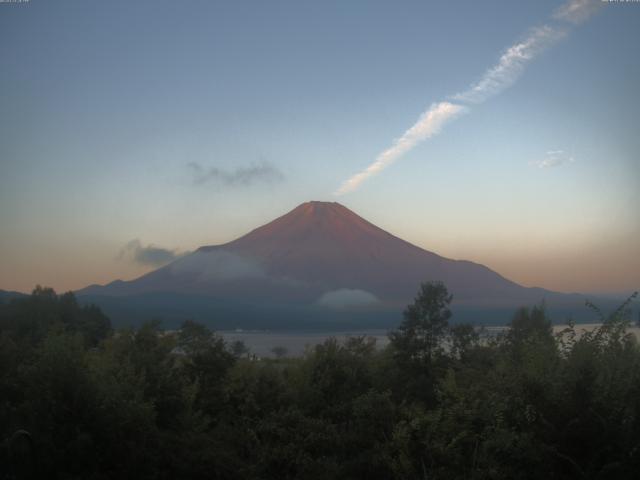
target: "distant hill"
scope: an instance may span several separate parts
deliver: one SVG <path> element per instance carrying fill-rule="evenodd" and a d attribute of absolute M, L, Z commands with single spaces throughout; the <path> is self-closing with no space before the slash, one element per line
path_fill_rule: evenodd
<path fill-rule="evenodd" d="M 412 300 L 421 282 L 429 280 L 442 280 L 454 296 L 454 312 L 460 318 L 473 319 L 481 323 L 504 323 L 516 307 L 545 301 L 550 311 L 557 315 L 578 317 L 585 313 L 583 295 L 564 294 L 537 288 L 527 288 L 509 280 L 483 265 L 468 261 L 448 259 L 413 245 L 379 228 L 338 203 L 307 202 L 269 223 L 231 242 L 222 245 L 206 246 L 167 265 L 131 281 L 116 281 L 103 286 L 93 285 L 77 292 L 79 296 L 95 301 L 123 319 L 126 311 L 166 313 L 173 312 L 181 317 L 216 318 L 218 322 L 233 323 L 229 315 L 235 316 L 237 326 L 247 325 L 269 327 L 274 324 L 304 325 L 307 319 L 348 319 L 387 318 L 389 322 L 399 320 L 401 309 Z"/>
<path fill-rule="evenodd" d="M 0 290 L 0 304 L 2 303 L 6 303 L 12 299 L 15 298 L 23 298 L 28 296 L 28 295 L 20 292 L 12 291 L 8 291 Z"/>

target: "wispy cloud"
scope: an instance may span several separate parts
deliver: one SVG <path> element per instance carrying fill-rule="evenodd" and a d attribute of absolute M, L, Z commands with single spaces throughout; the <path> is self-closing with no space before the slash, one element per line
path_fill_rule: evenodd
<path fill-rule="evenodd" d="M 601 2 L 597 0 L 570 0 L 553 13 L 550 25 L 544 25 L 533 28 L 518 42 L 506 49 L 495 65 L 487 70 L 481 78 L 467 89 L 450 97 L 450 101 L 435 103 L 421 115 L 420 119 L 398 139 L 394 141 L 392 146 L 383 152 L 365 169 L 346 180 L 334 194 L 339 195 L 345 194 L 355 190 L 368 178 L 380 172 L 423 141 L 439 133 L 444 123 L 457 117 L 461 114 L 469 111 L 469 107 L 464 105 L 479 104 L 498 94 L 515 83 L 528 63 L 537 57 L 544 50 L 569 33 L 569 24 L 577 24 L 583 22 L 598 10 Z M 551 163 L 559 161 L 550 158 L 541 161 Z"/>
<path fill-rule="evenodd" d="M 183 255 L 174 250 L 167 249 L 152 245 L 143 246 L 139 239 L 134 239 L 129 242 L 122 248 L 117 256 L 117 260 L 123 260 L 147 266 L 160 266 L 165 265 L 175 260 Z"/>
<path fill-rule="evenodd" d="M 191 170 L 193 175 L 193 184 L 200 185 L 215 183 L 230 186 L 248 186 L 255 183 L 272 183 L 281 181 L 285 178 L 281 171 L 269 163 L 265 162 L 244 167 L 238 167 L 232 170 L 227 170 L 212 166 L 204 166 L 196 162 L 192 162 L 187 165 Z"/>
<path fill-rule="evenodd" d="M 575 161 L 574 157 L 566 153 L 562 150 L 552 150 L 546 152 L 545 158 L 537 160 L 530 162 L 530 165 L 543 169 L 546 168 L 557 167 L 568 163 L 572 163 Z"/>
<path fill-rule="evenodd" d="M 239 254 L 222 250 L 214 250 L 206 252 L 197 251 L 193 254 L 188 256 L 173 264 L 169 267 L 172 272 L 179 274 L 188 273 L 193 275 L 197 275 L 199 280 L 228 280 L 242 278 L 266 278 L 267 276 L 263 268 L 258 261 L 249 257 L 245 257 Z"/>
<path fill-rule="evenodd" d="M 557 20 L 565 21 L 576 24 L 584 22 L 598 10 L 602 6 L 603 2 L 602 0 L 570 0 L 557 9 L 554 13 L 553 18 Z"/>
<path fill-rule="evenodd" d="M 466 111 L 466 107 L 448 102 L 440 102 L 431 106 L 427 111 L 423 113 L 415 124 L 403 134 L 400 138 L 396 139 L 391 147 L 380 154 L 373 163 L 361 172 L 353 176 L 343 183 L 336 193 L 338 195 L 344 194 L 354 190 L 365 180 L 369 177 L 381 171 L 395 161 L 422 141 L 430 137 L 439 133 L 443 125 Z"/>
<path fill-rule="evenodd" d="M 497 94 L 515 83 L 527 64 L 546 48 L 565 35 L 565 30 L 546 26 L 533 28 L 524 39 L 508 48 L 501 56 L 497 64 L 491 68 L 475 83 L 467 90 L 452 96 L 454 100 L 471 103 L 480 103 Z"/>

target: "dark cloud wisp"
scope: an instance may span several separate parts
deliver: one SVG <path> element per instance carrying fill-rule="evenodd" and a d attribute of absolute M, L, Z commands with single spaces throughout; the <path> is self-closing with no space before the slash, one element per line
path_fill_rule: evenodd
<path fill-rule="evenodd" d="M 244 167 L 238 167 L 232 170 L 226 170 L 214 166 L 206 167 L 196 162 L 190 162 L 188 166 L 192 172 L 193 176 L 193 183 L 197 185 L 202 185 L 212 183 L 221 184 L 227 186 L 248 186 L 255 183 L 275 183 L 283 180 L 284 176 L 281 171 L 274 166 L 265 162 Z"/>
<path fill-rule="evenodd" d="M 151 245 L 143 246 L 139 239 L 134 239 L 127 243 L 119 252 L 117 259 L 130 261 L 141 265 L 152 266 L 160 266 L 165 265 L 175 260 L 185 254 L 180 254 L 175 250 L 171 250 Z"/>

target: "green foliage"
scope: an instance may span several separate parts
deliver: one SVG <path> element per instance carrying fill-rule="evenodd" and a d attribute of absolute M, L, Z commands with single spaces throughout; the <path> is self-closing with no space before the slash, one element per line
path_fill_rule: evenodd
<path fill-rule="evenodd" d="M 26 299 L 13 299 L 6 305 L 2 305 L 0 309 L 0 332 L 11 332 L 12 339 L 22 346 L 28 349 L 39 342 L 52 331 L 64 331 L 70 333 L 81 333 L 87 346 L 95 346 L 112 332 L 109 319 L 96 306 L 79 306 L 73 293 L 69 292 L 59 296 L 51 289 L 37 286 L 33 291 L 31 296 Z"/>
<path fill-rule="evenodd" d="M 409 305 L 404 312 L 404 319 L 397 331 L 390 333 L 390 340 L 398 352 L 398 356 L 409 362 L 429 363 L 436 356 L 442 353 L 442 341 L 447 332 L 448 326 L 448 321 L 451 317 L 451 312 L 449 308 L 452 298 L 442 282 L 428 282 L 422 284 L 413 304 Z"/>
<path fill-rule="evenodd" d="M 452 356 L 458 358 L 463 361 L 466 360 L 472 350 L 478 346 L 480 338 L 479 334 L 473 326 L 468 324 L 459 324 L 451 327 L 450 330 L 450 347 Z"/>
<path fill-rule="evenodd" d="M 113 478 L 167 479 L 321 479 L 512 479 L 635 478 L 640 468 L 640 347 L 629 331 L 632 297 L 609 316 L 591 305 L 602 324 L 587 332 L 572 324 L 554 337 L 544 306 L 518 309 L 505 333 L 488 339 L 469 325 L 449 325 L 451 297 L 442 283 L 424 283 L 387 348 L 379 349 L 369 337 L 332 338 L 308 350 L 304 356 L 257 360 L 242 344 L 227 345 L 223 338 L 196 322 L 186 320 L 178 332 L 163 331 L 157 321 L 114 332 L 99 308 L 79 306 L 72 294 L 57 295 L 52 290 L 38 287 L 29 298 L 0 305 L 0 478 L 108 479 Z"/>
<path fill-rule="evenodd" d="M 389 334 L 390 344 L 393 354 L 394 365 L 398 367 L 391 375 L 399 382 L 393 389 L 399 392 L 402 398 L 406 400 L 416 399 L 431 405 L 435 400 L 435 379 L 442 367 L 444 354 L 444 341 L 450 331 L 448 322 L 452 315 L 449 306 L 453 299 L 442 282 L 427 282 L 422 284 L 413 304 L 409 305 L 404 312 L 404 319 L 397 330 Z"/>
<path fill-rule="evenodd" d="M 271 351 L 276 357 L 277 358 L 282 358 L 287 355 L 288 351 L 286 347 L 280 346 L 274 346 Z"/>
<path fill-rule="evenodd" d="M 230 350 L 233 355 L 238 358 L 251 354 L 248 348 L 244 342 L 240 340 L 235 340 L 237 341 L 232 342 L 230 346 Z"/>

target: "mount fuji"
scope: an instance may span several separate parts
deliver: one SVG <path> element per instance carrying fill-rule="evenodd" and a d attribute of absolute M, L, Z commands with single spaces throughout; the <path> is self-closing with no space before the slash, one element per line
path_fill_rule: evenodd
<path fill-rule="evenodd" d="M 270 328 L 285 323 L 290 326 L 326 321 L 339 325 L 359 318 L 358 325 L 381 324 L 398 318 L 403 307 L 412 300 L 422 281 L 443 281 L 454 297 L 453 310 L 459 317 L 482 323 L 503 323 L 516 307 L 544 301 L 549 309 L 563 315 L 576 314 L 583 310 L 584 298 L 577 294 L 562 294 L 538 288 L 527 288 L 507 279 L 483 265 L 468 261 L 448 259 L 407 242 L 379 228 L 338 203 L 312 201 L 300 205 L 288 213 L 226 244 L 202 247 L 160 268 L 131 281 L 116 281 L 103 286 L 93 285 L 77 292 L 80 297 L 97 303 L 114 317 L 130 317 L 134 314 L 153 315 L 165 318 L 188 318 L 209 319 L 220 327 L 245 326 Z"/>

